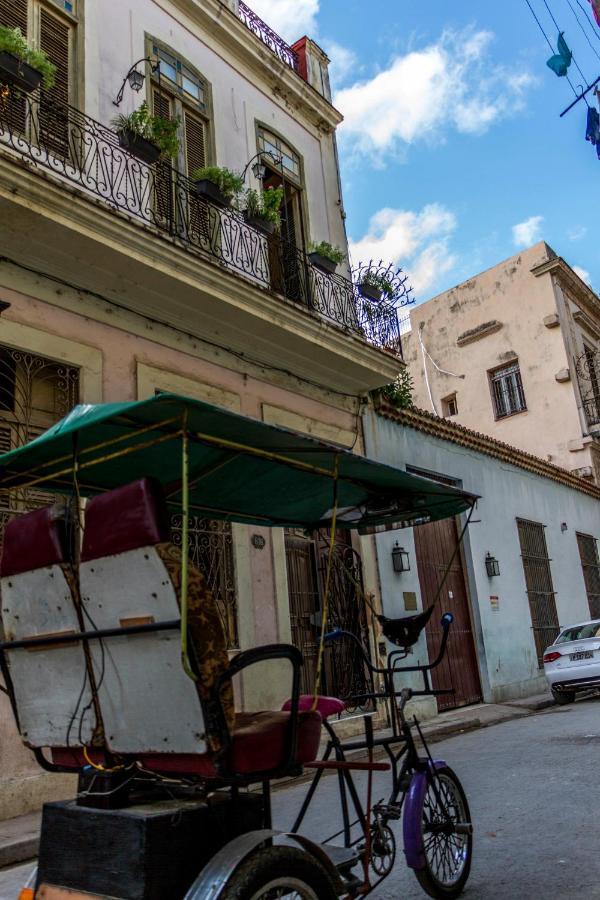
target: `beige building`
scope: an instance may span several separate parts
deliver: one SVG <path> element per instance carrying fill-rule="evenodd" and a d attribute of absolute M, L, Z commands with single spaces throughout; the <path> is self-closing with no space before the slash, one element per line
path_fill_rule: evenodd
<path fill-rule="evenodd" d="M 410 312 L 411 332 L 403 336 L 404 356 L 414 381 L 414 405 L 533 454 L 600 485 L 600 297 L 543 241 L 517 255 L 416 307 Z"/>
<path fill-rule="evenodd" d="M 171 390 L 362 450 L 361 413 L 363 396 L 394 379 L 401 366 L 397 313 L 392 303 L 367 310 L 345 263 L 334 273 L 323 272 L 308 256 L 309 243 L 327 241 L 347 251 L 335 138 L 341 116 L 331 103 L 325 54 L 308 38 L 290 48 L 238 0 L 0 0 L 0 25 L 19 26 L 31 44 L 44 48 L 58 67 L 56 86 L 22 96 L 0 83 L 0 442 L 3 450 L 24 443 L 64 415 L 74 404 L 141 399 L 159 390 Z M 319 536 L 196 520 L 191 523 L 191 550 L 215 590 L 231 649 L 290 639 L 307 653 L 306 686 L 309 690 L 321 600 Z M 57 793 L 59 778 L 44 774 L 18 739 L 6 695 L 0 692 L 0 818 L 25 812 Z M 269 235 L 235 211 L 199 196 L 191 174 L 206 163 L 246 172 L 246 186 L 284 188 L 281 234 Z M 179 149 L 173 161 L 147 162 L 125 146 L 111 122 L 117 112 L 130 113 L 144 99 L 153 112 L 178 120 Z M 359 539 L 347 550 L 367 590 L 378 593 L 373 540 Z M 244 682 L 240 703 L 272 705 L 283 701 L 287 686 L 264 679 Z M 0 525 L 18 513 L 49 501 L 41 492 L 0 496 Z M 357 627 L 344 617 L 356 614 L 352 588 L 335 601 L 339 623 Z M 175 541 L 182 523 L 173 521 Z M 122 85 L 122 103 L 114 105 Z"/>

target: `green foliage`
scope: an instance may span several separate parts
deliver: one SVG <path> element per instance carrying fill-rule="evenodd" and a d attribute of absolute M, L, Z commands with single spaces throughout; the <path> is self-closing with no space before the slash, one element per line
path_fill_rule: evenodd
<path fill-rule="evenodd" d="M 309 253 L 316 253 L 336 264 L 340 263 L 344 260 L 346 255 L 340 248 L 332 246 L 329 242 L 323 241 L 317 244 L 312 242 L 309 246 Z"/>
<path fill-rule="evenodd" d="M 281 225 L 281 214 L 280 210 L 284 195 L 284 191 L 282 187 L 274 188 L 270 187 L 265 190 L 260 192 L 254 189 L 247 189 L 245 196 L 246 210 L 249 216 L 253 216 L 274 224 L 278 231 Z"/>
<path fill-rule="evenodd" d="M 392 283 L 385 275 L 368 269 L 363 275 L 361 283 L 364 285 L 369 285 L 379 290 L 383 293 L 392 296 L 394 292 L 394 287 Z"/>
<path fill-rule="evenodd" d="M 209 166 L 197 169 L 191 174 L 191 178 L 195 181 L 207 180 L 216 185 L 221 192 L 226 198 L 231 199 L 235 197 L 243 190 L 244 182 L 241 175 L 229 169 L 215 166 Z"/>
<path fill-rule="evenodd" d="M 176 157 L 179 149 L 179 141 L 178 132 L 181 122 L 179 117 L 169 118 L 151 115 L 146 100 L 138 108 L 128 115 L 120 114 L 112 120 L 113 127 L 119 132 L 130 131 L 159 147 L 163 156 L 172 158 Z"/>
<path fill-rule="evenodd" d="M 379 396 L 398 409 L 406 409 L 411 408 L 413 404 L 412 400 L 413 382 L 408 367 L 404 366 L 395 380 L 374 393 Z"/>
<path fill-rule="evenodd" d="M 50 60 L 43 50 L 29 48 L 26 39 L 19 28 L 9 28 L 5 26 L 0 26 L 0 50 L 13 55 L 41 73 L 43 87 L 47 90 L 51 89 L 55 83 L 56 67 Z"/>

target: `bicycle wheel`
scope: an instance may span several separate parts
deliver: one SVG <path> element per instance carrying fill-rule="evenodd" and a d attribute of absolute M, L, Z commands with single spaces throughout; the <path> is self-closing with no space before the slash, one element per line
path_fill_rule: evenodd
<path fill-rule="evenodd" d="M 415 870 L 415 874 L 424 890 L 433 898 L 454 898 L 460 895 L 469 876 L 472 856 L 473 837 L 469 827 L 471 823 L 469 807 L 463 788 L 456 774 L 449 767 L 445 766 L 436 770 L 436 776 L 429 776 L 421 814 L 421 821 L 426 863 L 423 869 Z M 456 825 L 462 826 L 460 832 L 453 830 Z"/>
<path fill-rule="evenodd" d="M 222 900 L 334 900 L 337 896 L 332 882 L 325 868 L 312 855 L 292 847 L 282 846 L 261 849 L 246 860 L 232 876 L 225 886 Z"/>

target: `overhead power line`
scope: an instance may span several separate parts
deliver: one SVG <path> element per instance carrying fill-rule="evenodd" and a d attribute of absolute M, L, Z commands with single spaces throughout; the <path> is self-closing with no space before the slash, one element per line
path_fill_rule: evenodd
<path fill-rule="evenodd" d="M 600 54 L 594 46 L 591 41 L 589 36 L 580 19 L 575 8 L 570 0 L 566 0 L 569 6 L 583 33 L 585 38 L 591 49 L 598 59 L 600 60 Z"/>
<path fill-rule="evenodd" d="M 547 43 L 552 53 L 554 54 L 555 49 L 548 36 L 530 1 L 531 0 L 524 0 L 529 8 L 532 15 Z M 546 1 L 547 0 L 543 0 L 559 33 L 560 33 L 560 29 Z M 566 78 L 575 96 L 578 96 L 578 92 L 567 74 Z M 585 81 L 585 78 L 573 56 L 573 60 L 582 77 Z"/>

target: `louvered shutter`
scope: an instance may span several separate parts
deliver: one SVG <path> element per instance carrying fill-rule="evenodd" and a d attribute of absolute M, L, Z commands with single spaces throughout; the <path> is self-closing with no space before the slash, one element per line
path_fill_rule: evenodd
<path fill-rule="evenodd" d="M 160 159 L 155 168 L 155 214 L 162 224 L 169 226 L 173 223 L 173 196 L 172 167 L 170 159 Z M 153 88 L 153 114 L 170 119 L 172 114 L 170 97 Z"/>
<path fill-rule="evenodd" d="M 71 29 L 69 25 L 45 9 L 40 9 L 40 46 L 57 68 L 54 87 L 46 92 L 42 91 L 40 101 L 40 135 L 43 146 L 54 154 L 67 157 L 69 153 L 69 124 L 68 105 L 70 97 L 69 83 L 70 79 L 70 35 Z"/>
<path fill-rule="evenodd" d="M 190 178 L 195 170 L 207 165 L 206 150 L 206 130 L 204 120 L 186 110 L 184 114 L 186 171 Z M 210 225 L 209 210 L 206 204 L 192 191 L 189 196 L 189 219 L 188 228 L 191 239 L 195 242 L 205 245 L 210 243 Z"/>
<path fill-rule="evenodd" d="M 28 0 L 0 0 L 0 25 L 12 28 L 19 27 L 23 35 L 27 37 L 28 27 Z M 26 103 L 24 99 L 13 98 L 7 110 L 10 128 L 17 132 L 24 132 L 26 122 Z"/>

